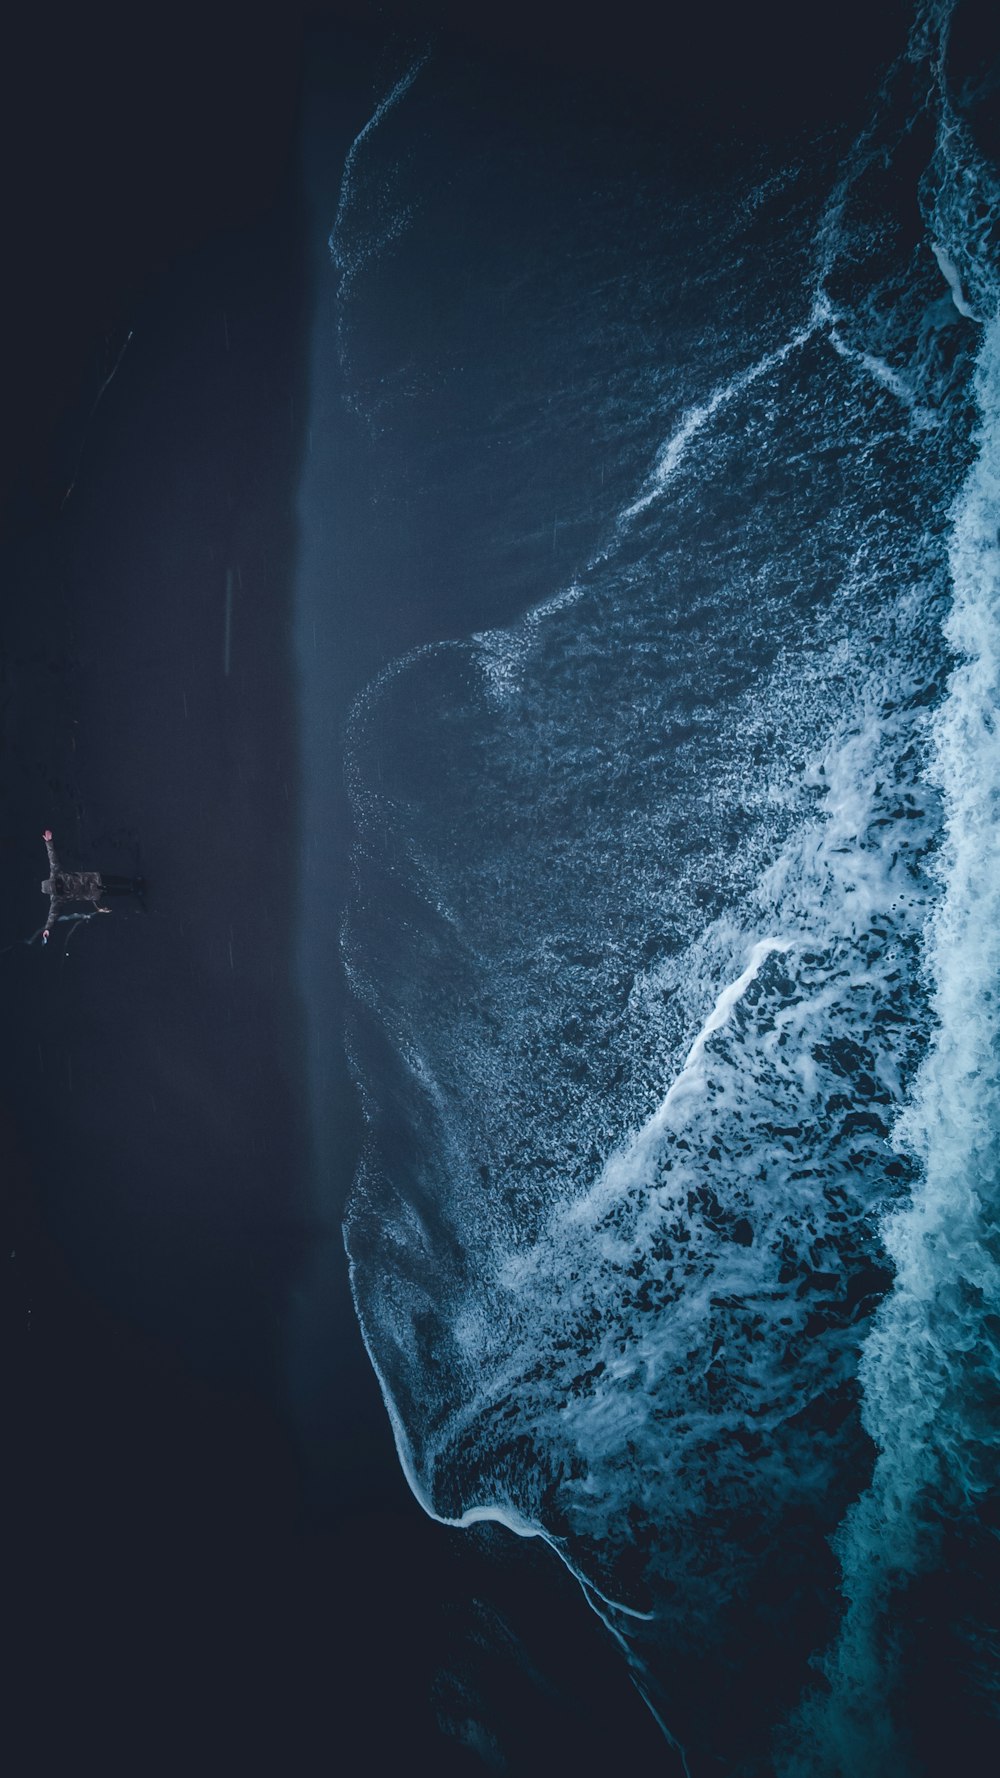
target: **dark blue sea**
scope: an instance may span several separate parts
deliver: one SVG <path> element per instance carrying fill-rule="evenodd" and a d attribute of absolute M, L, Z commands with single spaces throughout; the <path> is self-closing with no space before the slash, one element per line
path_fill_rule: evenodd
<path fill-rule="evenodd" d="M 326 74 L 316 70 L 305 143 L 314 298 L 307 447 L 299 497 L 298 663 L 306 733 L 301 976 L 311 1024 L 318 1169 L 337 1204 L 340 1005 L 362 1138 L 344 1226 L 354 1304 L 409 1488 L 433 1520 L 547 1544 L 663 1734 L 664 1770 L 789 1778 L 901 1778 L 969 1766 L 973 1749 L 997 1751 L 1000 1132 L 1000 182 L 989 139 L 999 73 L 982 14 L 919 0 L 887 55 L 864 55 L 842 104 L 794 105 L 774 122 L 625 96 L 583 70 L 557 75 L 418 39 L 385 45 L 347 149 L 325 122 Z M 453 1677 L 440 1682 L 439 1726 L 489 1769 L 514 1771 L 496 1710 Z M 296 1368 L 304 1423 L 320 1424 L 326 1282 L 320 1266 L 302 1292 Z M 330 872 L 341 881 L 344 914 L 330 919 Z"/>

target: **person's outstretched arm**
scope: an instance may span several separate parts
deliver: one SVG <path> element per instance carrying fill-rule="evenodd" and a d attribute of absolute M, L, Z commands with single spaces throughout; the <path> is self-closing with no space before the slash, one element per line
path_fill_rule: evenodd
<path fill-rule="evenodd" d="M 46 829 L 43 833 L 43 838 L 45 842 L 50 866 L 50 874 L 57 872 L 59 869 L 59 862 L 54 847 L 52 833 L 50 829 Z"/>
<path fill-rule="evenodd" d="M 46 923 L 42 933 L 42 943 L 47 944 L 53 927 L 59 916 L 60 910 L 65 906 L 66 898 L 54 896 L 50 900 L 50 907 Z"/>

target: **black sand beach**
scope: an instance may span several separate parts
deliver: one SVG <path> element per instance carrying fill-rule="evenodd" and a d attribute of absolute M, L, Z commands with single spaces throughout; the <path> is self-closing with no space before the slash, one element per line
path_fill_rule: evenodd
<path fill-rule="evenodd" d="M 350 1306 L 338 1224 L 316 1216 L 304 1025 L 293 966 L 300 864 L 299 735 L 292 643 L 296 489 L 304 445 L 309 291 L 283 81 L 252 190 L 217 177 L 199 211 L 187 210 L 199 157 L 217 172 L 227 132 L 247 123 L 230 89 L 180 85 L 195 124 L 180 166 L 166 213 L 135 213 L 124 243 L 109 227 L 90 236 L 116 121 L 130 128 L 137 189 L 183 58 L 169 57 L 144 128 L 127 44 L 117 46 L 128 102 L 107 68 L 95 91 L 107 110 L 98 148 L 63 121 L 62 156 L 78 155 L 65 204 L 92 258 L 76 268 L 76 294 L 52 295 L 51 279 L 72 275 L 54 238 L 36 255 L 38 206 L 54 205 L 61 157 L 39 166 L 24 223 L 23 355 L 17 381 L 0 643 L 3 674 L 3 1102 L 6 1472 L 13 1484 L 6 1597 L 15 1742 L 38 1773 L 98 1762 L 105 1772 L 392 1770 L 424 1759 L 440 1772 L 553 1770 L 553 1761 L 604 1764 L 627 1743 L 663 1764 L 664 1745 L 575 1586 L 544 1549 L 486 1531 L 463 1537 L 427 1522 L 406 1489 Z M 289 1345 L 297 1286 L 324 1252 L 339 1296 L 331 1315 L 339 1343 L 322 1460 L 304 1446 L 290 1402 Z M 21 943 L 44 919 L 42 827 L 51 825 L 63 862 L 146 877 L 147 909 L 123 899 L 109 918 L 58 931 L 47 952 Z M 106 43 L 90 44 L 76 73 L 93 75 Z M 354 1123 L 344 1132 L 343 1184 L 353 1168 Z M 479 1725 L 505 1715 L 503 1749 Z M 254 42 L 251 65 L 260 87 L 266 45 Z M 44 376 L 45 339 L 60 338 Z"/>

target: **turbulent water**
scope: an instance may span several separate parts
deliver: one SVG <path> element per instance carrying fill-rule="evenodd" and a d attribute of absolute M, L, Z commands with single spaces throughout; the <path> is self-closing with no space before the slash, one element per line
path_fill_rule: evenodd
<path fill-rule="evenodd" d="M 357 1309 L 411 1486 L 429 1513 L 458 1525 L 486 1518 L 546 1539 L 579 1578 L 689 1770 L 829 1775 L 922 1771 L 918 1698 L 930 1675 L 982 1725 L 990 1721 L 996 1634 L 984 1565 L 995 1544 L 1000 1318 L 998 989 L 1000 985 L 1000 287 L 996 278 L 1000 192 L 948 67 L 948 9 L 921 6 L 861 130 L 738 157 L 590 132 L 586 151 L 550 120 L 529 137 L 496 114 L 472 128 L 473 101 L 431 53 L 396 71 L 350 152 L 329 245 L 341 295 L 339 349 L 348 402 L 373 466 L 373 544 L 387 573 L 437 581 L 444 639 L 414 649 L 371 684 L 351 718 L 349 772 L 359 839 L 342 946 L 356 1002 L 350 1045 L 369 1130 L 345 1230 Z"/>

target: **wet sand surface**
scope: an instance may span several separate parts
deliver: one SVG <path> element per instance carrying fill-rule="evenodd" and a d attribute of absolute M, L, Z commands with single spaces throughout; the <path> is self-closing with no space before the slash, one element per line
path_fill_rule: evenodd
<path fill-rule="evenodd" d="M 300 863 L 298 718 L 292 643 L 296 492 L 305 432 L 308 303 L 298 203 L 292 183 L 262 222 L 181 258 L 137 310 L 131 343 L 87 430 L 71 496 L 10 547 L 2 624 L 4 813 L 2 874 L 6 1056 L 0 1137 L 7 1181 L 5 1326 L 12 1560 L 7 1596 L 17 1737 L 40 1772 L 94 1759 L 108 1772 L 383 1770 L 426 1759 L 438 1772 L 596 1770 L 624 1747 L 669 1771 L 669 1754 L 576 1586 L 544 1549 L 487 1530 L 462 1537 L 427 1522 L 405 1488 L 350 1306 L 337 1219 L 315 1212 L 305 1030 L 293 963 Z M 291 1407 L 296 1292 L 321 1255 L 336 1296 L 322 1453 L 307 1448 Z M 46 824 L 65 863 L 146 877 L 146 911 L 121 898 L 110 917 L 59 929 L 49 951 L 19 943 L 43 921 Z M 343 1181 L 353 1168 L 354 1123 L 344 1129 Z"/>

